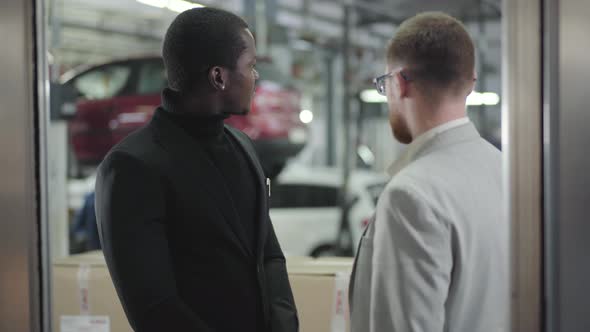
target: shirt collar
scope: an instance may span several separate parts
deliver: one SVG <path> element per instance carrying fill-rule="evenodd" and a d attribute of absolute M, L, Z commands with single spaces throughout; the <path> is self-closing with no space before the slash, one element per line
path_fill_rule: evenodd
<path fill-rule="evenodd" d="M 468 124 L 470 121 L 466 116 L 458 119 L 450 121 L 429 130 L 419 136 L 409 145 L 404 153 L 389 167 L 387 172 L 391 176 L 393 176 L 403 169 L 413 161 L 419 151 L 430 141 L 442 133 L 457 127 Z"/>

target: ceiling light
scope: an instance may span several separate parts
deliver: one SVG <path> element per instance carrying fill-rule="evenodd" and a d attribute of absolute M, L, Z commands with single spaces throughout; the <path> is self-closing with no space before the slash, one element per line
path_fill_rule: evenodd
<path fill-rule="evenodd" d="M 374 154 L 371 150 L 367 145 L 360 145 L 357 150 L 357 152 L 360 157 L 365 163 L 366 164 L 371 165 L 375 162 L 375 158 Z"/>
<path fill-rule="evenodd" d="M 377 90 L 373 89 L 369 89 L 362 91 L 360 95 L 361 100 L 366 103 L 386 103 L 387 101 L 387 97 L 380 94 L 379 94 Z"/>
<path fill-rule="evenodd" d="M 484 105 L 489 106 L 494 106 L 500 104 L 500 97 L 497 93 L 491 92 L 486 92 L 482 93 L 473 91 L 467 98 L 466 102 L 467 106 L 480 106 Z M 374 89 L 368 89 L 361 92 L 360 97 L 363 102 L 368 103 L 387 103 L 387 98 L 379 93 Z"/>
<path fill-rule="evenodd" d="M 480 93 L 473 91 L 467 98 L 467 106 L 479 106 L 483 105 L 492 106 L 498 105 L 500 101 L 500 97 L 497 93 L 489 92 Z"/>
<path fill-rule="evenodd" d="M 183 0 L 135 0 L 138 2 L 147 5 L 159 8 L 166 8 L 172 11 L 180 13 L 189 9 L 205 7 L 204 5 Z"/>
<path fill-rule="evenodd" d="M 482 93 L 482 101 L 484 105 L 495 106 L 493 105 L 498 105 L 500 101 L 500 98 L 498 94 L 489 92 L 484 92 L 486 93 Z"/>
<path fill-rule="evenodd" d="M 160 8 L 164 8 L 166 5 L 168 1 L 166 0 L 138 0 L 136 1 L 146 5 L 147 5 Z"/>
<path fill-rule="evenodd" d="M 312 122 L 314 117 L 313 112 L 312 112 L 309 110 L 302 110 L 299 115 L 301 122 L 305 124 L 308 124 Z"/>
<path fill-rule="evenodd" d="M 169 9 L 176 12 L 183 12 L 190 9 L 195 8 L 200 8 L 205 6 L 203 5 L 186 1 L 182 0 L 169 0 L 167 7 Z"/>

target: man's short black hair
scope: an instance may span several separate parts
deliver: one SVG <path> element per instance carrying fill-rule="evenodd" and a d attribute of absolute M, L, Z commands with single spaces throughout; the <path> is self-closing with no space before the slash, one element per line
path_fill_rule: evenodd
<path fill-rule="evenodd" d="M 221 66 L 234 69 L 239 57 L 246 47 L 240 32 L 249 27 L 247 23 L 237 15 L 223 10 L 205 7 L 190 9 L 178 15 L 171 24 L 167 31 L 163 45 L 163 57 L 167 72 L 169 85 L 174 90 L 182 91 L 190 88 L 205 75 L 208 69 L 214 66 Z"/>

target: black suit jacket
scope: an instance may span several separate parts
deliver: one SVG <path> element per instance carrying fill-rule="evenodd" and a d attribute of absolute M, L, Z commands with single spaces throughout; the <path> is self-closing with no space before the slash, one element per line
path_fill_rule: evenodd
<path fill-rule="evenodd" d="M 285 260 L 268 215 L 268 190 L 265 184 L 266 180 L 250 140 L 245 134 L 226 126 L 226 133 L 235 138 L 256 170 L 260 205 L 257 248 L 253 251 L 248 244 L 238 215 L 229 203 L 230 195 L 219 172 L 209 160 L 197 141 L 160 113 L 165 111 L 159 108 L 148 125 L 129 136 L 111 150 L 99 168 L 96 184 L 96 213 L 103 250 L 113 281 L 130 323 L 136 331 L 214 331 L 218 332 L 249 331 L 255 326 L 257 331 L 294 332 L 298 330 L 298 319 L 285 265 Z"/>

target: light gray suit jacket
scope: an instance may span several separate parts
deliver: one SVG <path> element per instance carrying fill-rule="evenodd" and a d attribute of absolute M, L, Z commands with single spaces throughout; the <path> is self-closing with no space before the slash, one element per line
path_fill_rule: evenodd
<path fill-rule="evenodd" d="M 350 284 L 351 332 L 496 332 L 509 330 L 510 285 L 509 268 L 509 230 L 508 219 L 503 209 L 502 190 L 501 153 L 481 138 L 474 126 L 470 123 L 440 133 L 413 152 L 406 165 L 395 174 L 379 199 L 375 216 L 361 240 Z"/>

